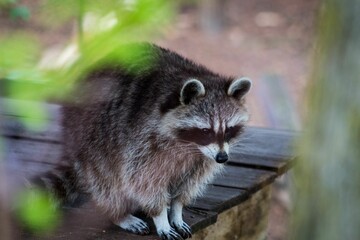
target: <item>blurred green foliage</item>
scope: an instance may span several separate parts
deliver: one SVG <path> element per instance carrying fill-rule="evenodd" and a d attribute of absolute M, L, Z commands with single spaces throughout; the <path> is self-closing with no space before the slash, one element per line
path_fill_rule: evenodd
<path fill-rule="evenodd" d="M 142 47 L 136 47 L 127 48 L 127 43 L 145 41 L 158 32 L 159 27 L 165 25 L 171 18 L 173 11 L 172 1 L 164 0 L 74 0 L 48 0 L 40 1 L 38 18 L 47 26 L 59 26 L 72 22 L 76 23 L 76 34 L 64 43 L 62 51 L 57 52 L 44 49 L 38 36 L 20 28 L 0 35 L 0 79 L 1 97 L 19 99 L 11 104 L 1 107 L 10 108 L 23 118 L 25 124 L 34 129 L 40 129 L 46 119 L 46 111 L 41 108 L 40 102 L 48 99 L 66 101 L 68 97 L 67 95 L 73 87 L 81 78 L 98 65 L 108 62 L 126 64 L 130 66 L 133 59 L 141 58 Z M 58 221 L 59 214 L 55 209 L 48 195 L 36 189 L 24 192 L 19 196 L 18 209 L 19 216 L 28 228 L 36 232 L 52 230 Z M 23 8 L 14 8 L 12 14 L 23 19 L 28 19 L 31 15 Z M 11 4 L 16 4 L 16 1 L 0 0 L 0 10 Z M 136 66 L 141 68 L 150 66 L 151 62 L 145 60 L 142 66 Z"/>
<path fill-rule="evenodd" d="M 0 0 L 0 7 L 7 6 L 9 4 L 15 3 L 18 1 L 16 0 Z"/>
<path fill-rule="evenodd" d="M 0 0 L 0 13 L 3 12 L 7 13 L 10 18 L 14 20 L 18 20 L 18 19 L 26 21 L 29 20 L 31 14 L 29 8 L 28 8 L 25 6 L 20 5 L 17 0 Z"/>
<path fill-rule="evenodd" d="M 39 46 L 34 38 L 23 33 L 19 33 L 8 36 L 6 36 L 0 39 L 0 55 L 2 56 L 0 59 L 0 76 L 4 77 L 8 75 L 13 71 L 19 69 L 32 69 L 36 67 L 36 59 L 38 59 L 40 54 L 39 50 Z"/>
<path fill-rule="evenodd" d="M 10 9 L 10 17 L 15 20 L 18 19 L 20 19 L 26 21 L 30 19 L 30 11 L 27 7 L 23 6 L 16 6 Z"/>
<path fill-rule="evenodd" d="M 61 212 L 58 210 L 54 200 L 46 193 L 41 190 L 37 189 L 29 189 L 22 192 L 17 198 L 18 202 L 17 203 L 17 213 L 26 225 L 27 228 L 38 234 L 43 234 L 52 231 L 56 227 L 60 220 L 60 216 Z"/>
<path fill-rule="evenodd" d="M 167 23 L 172 16 L 173 8 L 171 1 L 161 0 L 109 0 L 99 1 L 91 0 L 87 1 L 81 0 L 49 0 L 44 2 L 39 11 L 44 24 L 59 25 L 72 21 L 77 23 L 77 33 L 75 37 L 76 41 L 65 42 L 63 51 L 54 54 L 49 58 L 41 60 L 46 55 L 40 45 L 38 36 L 30 35 L 25 31 L 17 31 L 0 38 L 0 79 L 5 87 L 5 97 L 15 98 L 25 100 L 37 101 L 49 98 L 56 99 L 64 99 L 74 83 L 80 79 L 98 63 L 106 61 L 107 57 L 110 61 L 120 61 L 128 59 L 130 55 L 138 56 L 137 48 L 127 49 L 123 47 L 127 42 L 144 41 L 155 35 L 159 27 Z M 26 106 L 18 106 L 19 114 L 27 119 L 41 119 L 44 114 L 41 110 Z"/>

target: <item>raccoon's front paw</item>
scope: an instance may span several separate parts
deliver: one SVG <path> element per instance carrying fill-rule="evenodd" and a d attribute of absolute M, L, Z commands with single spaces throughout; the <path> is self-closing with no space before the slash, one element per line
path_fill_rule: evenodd
<path fill-rule="evenodd" d="M 159 230 L 157 231 L 158 235 L 162 238 L 160 239 L 167 240 L 184 240 L 184 238 L 180 235 L 172 228 L 170 228 L 170 230 Z"/>
<path fill-rule="evenodd" d="M 179 222 L 171 222 L 170 224 L 184 239 L 191 238 L 192 236 L 192 234 L 190 226 L 183 221 Z"/>
<path fill-rule="evenodd" d="M 140 219 L 132 215 L 130 215 L 125 218 L 119 223 L 116 225 L 118 225 L 125 230 L 136 234 L 142 235 L 146 235 L 150 233 L 150 229 L 147 223 Z"/>

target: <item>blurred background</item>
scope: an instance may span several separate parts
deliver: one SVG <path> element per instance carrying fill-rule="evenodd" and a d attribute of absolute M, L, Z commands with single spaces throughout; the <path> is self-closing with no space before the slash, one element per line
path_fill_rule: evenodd
<path fill-rule="evenodd" d="M 171 11 L 167 16 L 161 10 L 157 11 L 164 21 L 157 25 L 151 27 L 150 33 L 145 31 L 138 35 L 129 37 L 126 29 L 120 29 L 120 33 L 124 36 L 137 41 L 148 40 L 173 50 L 222 74 L 238 76 L 247 76 L 254 80 L 255 86 L 252 93 L 247 100 L 252 113 L 251 125 L 290 129 L 299 129 L 301 124 L 301 117 L 304 110 L 303 95 L 309 70 L 309 62 L 314 41 L 313 37 L 315 29 L 319 0 L 258 0 L 248 1 L 226 0 L 181 0 L 172 2 L 172 6 L 167 6 Z M 42 50 L 35 53 L 41 67 L 52 58 L 62 58 L 66 60 L 67 54 L 73 54 L 71 48 L 67 47 L 78 37 L 79 24 L 74 21 L 74 17 L 80 18 L 77 14 L 81 1 L 66 1 L 61 4 L 53 0 L 46 1 L 28 0 L 1 0 L 4 2 L 0 17 L 0 37 L 24 31 L 31 40 L 28 45 L 35 41 L 35 46 Z M 96 21 L 90 11 L 95 9 L 90 9 L 82 18 L 85 35 L 105 27 L 99 24 L 94 28 L 92 21 Z M 127 27 L 133 28 L 137 27 L 141 30 L 145 28 L 140 21 L 136 24 Z M 109 9 L 103 8 L 104 12 L 110 13 L 112 1 L 104 1 L 111 5 Z M 111 16 L 104 14 L 108 19 L 104 18 L 102 22 L 111 21 Z M 128 9 L 134 1 L 121 1 L 127 3 Z M 142 16 L 144 21 L 152 16 Z"/>
<path fill-rule="evenodd" d="M 173 24 L 157 42 L 161 45 L 175 50 L 186 56 L 199 62 L 220 73 L 237 76 L 242 75 L 249 76 L 255 83 L 254 90 L 247 100 L 252 113 L 251 125 L 290 129 L 298 129 L 300 125 L 300 117 L 303 110 L 302 98 L 309 70 L 309 61 L 314 41 L 313 36 L 316 24 L 315 22 L 319 1 L 313 0 L 300 1 L 296 0 L 285 1 L 281 0 L 269 0 L 239 1 L 233 0 L 217 1 L 213 0 L 207 1 L 191 1 L 181 6 Z"/>
<path fill-rule="evenodd" d="M 140 40 L 149 40 L 171 49 L 222 74 L 238 76 L 247 76 L 254 80 L 255 87 L 248 101 L 252 114 L 251 125 L 290 129 L 299 129 L 301 124 L 301 117 L 303 110 L 302 98 L 309 70 L 309 59 L 313 44 L 313 37 L 319 0 L 261 0 L 247 1 L 225 0 L 181 0 L 174 3 L 172 16 L 163 16 L 168 24 L 160 24 L 152 29 L 157 34 L 147 35 L 143 34 L 137 35 Z M 64 47 L 75 38 L 79 27 L 71 20 L 71 11 L 77 8 L 77 3 L 64 3 L 63 7 L 55 5 L 57 1 L 46 1 L 55 3 L 44 7 L 44 1 L 26 1 L 1 0 L 10 3 L 3 6 L 0 17 L 0 37 L 22 31 L 35 40 L 45 56 L 64 53 Z M 84 24 L 86 28 L 92 29 L 91 17 L 85 16 Z M 67 4 L 72 10 L 67 14 Z M 49 58 L 44 57 L 46 62 Z"/>
<path fill-rule="evenodd" d="M 326 111 L 327 105 L 319 103 L 314 96 L 324 96 L 324 100 L 331 97 L 317 94 L 331 82 L 331 76 L 344 77 L 339 73 L 331 75 L 328 82 L 322 82 L 316 87 L 309 79 L 316 80 L 324 71 L 314 69 L 314 64 L 318 60 L 326 61 L 326 54 L 320 53 L 314 58 L 315 42 L 325 47 L 325 53 L 332 45 L 344 47 L 344 42 L 332 38 L 331 28 L 334 27 L 334 36 L 354 37 L 351 27 L 356 25 L 355 16 L 359 6 L 353 1 L 347 1 L 343 4 L 334 0 L 322 1 L 314 0 L 210 0 L 148 1 L 144 0 L 104 1 L 78 1 L 65 0 L 60 2 L 53 0 L 0 0 L 0 97 L 41 101 L 61 97 L 71 83 L 63 78 L 75 79 L 90 66 L 80 65 L 78 59 L 94 63 L 116 48 L 117 44 L 129 41 L 150 41 L 175 51 L 221 74 L 250 77 L 255 84 L 248 98 L 248 103 L 251 115 L 250 125 L 291 130 L 302 130 L 307 113 Z M 289 176 L 275 184 L 268 230 L 268 240 L 288 239 L 290 216 L 294 204 L 289 195 Z M 333 121 L 321 131 L 314 131 L 306 137 L 303 152 L 313 152 L 311 139 L 317 133 L 329 133 L 337 129 L 346 136 L 346 131 L 336 127 L 347 123 L 343 121 Z M 17 111 L 31 119 L 46 115 L 46 112 L 34 105 L 19 103 L 10 111 Z M 327 150 L 336 145 L 334 141 L 319 146 L 318 162 L 324 164 Z M 344 99 L 352 93 L 350 88 L 360 86 L 354 82 L 342 91 L 342 104 L 336 111 L 347 103 Z M 347 25 L 351 34 L 343 35 L 339 27 L 345 20 L 352 24 Z M 24 124 L 36 129 L 44 123 L 25 121 Z M 340 59 L 352 50 L 339 47 Z M 323 139 L 335 139 L 334 135 L 318 134 Z M 352 126 L 356 133 L 360 122 L 355 119 Z M 326 14 L 319 25 L 320 8 Z M 316 237 L 302 238 L 298 235 L 297 239 L 331 239 Z M 319 178 L 319 190 L 322 182 L 332 182 Z M 352 58 L 348 62 L 358 64 L 358 60 Z M 337 148 L 337 153 L 345 150 L 345 146 Z M 332 171 L 339 166 L 335 162 L 332 168 L 327 165 Z M 360 137 L 349 140 L 347 147 Z M 326 69 L 326 65 L 316 65 L 320 69 Z M 320 200 L 315 198 L 305 200 L 309 202 Z M 300 178 L 308 175 L 301 171 Z M 313 183 L 306 182 L 302 186 L 308 186 Z M 345 215 L 344 220 L 354 219 Z M 324 36 L 318 40 L 317 34 Z M 317 176 L 315 169 L 312 176 Z M 344 154 L 343 159 L 350 158 Z M 313 91 L 308 91 L 310 85 Z M 360 102 L 354 98 L 353 102 Z M 356 178 L 354 183 L 359 184 Z M 302 171 L 307 171 L 305 166 Z M 343 139 L 336 135 L 339 140 Z"/>

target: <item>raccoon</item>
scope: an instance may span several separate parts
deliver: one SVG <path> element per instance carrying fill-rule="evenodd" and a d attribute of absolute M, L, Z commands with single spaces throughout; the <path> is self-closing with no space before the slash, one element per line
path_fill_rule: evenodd
<path fill-rule="evenodd" d="M 251 86 L 251 81 L 247 78 L 224 77 L 171 51 L 152 44 L 137 44 L 131 47 L 137 50 L 135 55 L 121 60 L 116 63 L 103 63 L 75 87 L 72 102 L 63 106 L 63 122 L 65 145 L 64 158 L 70 162 L 71 176 L 71 187 L 61 186 L 74 196 L 74 190 L 87 193 L 100 209 L 106 213 L 113 223 L 128 231 L 138 234 L 146 234 L 150 232 L 148 224 L 132 214 L 140 210 L 153 220 L 158 235 L 163 239 L 185 239 L 191 237 L 191 228 L 183 221 L 182 214 L 183 207 L 188 204 L 203 192 L 207 183 L 224 168 L 224 164 L 228 159 L 231 145 L 237 142 L 249 117 L 245 104 L 244 98 Z"/>

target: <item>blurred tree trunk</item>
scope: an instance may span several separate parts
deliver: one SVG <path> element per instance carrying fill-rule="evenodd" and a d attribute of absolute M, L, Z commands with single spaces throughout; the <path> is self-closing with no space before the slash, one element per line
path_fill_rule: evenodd
<path fill-rule="evenodd" d="M 340 240 L 352 240 L 359 239 L 360 233 L 360 13 L 360 1 L 354 0 L 324 0 L 320 15 L 313 74 L 309 88 L 308 105 L 308 121 L 304 125 L 305 134 L 300 144 L 301 159 L 296 169 L 298 187 L 295 192 L 296 196 L 295 201 L 294 228 L 292 234 L 292 239 Z"/>

